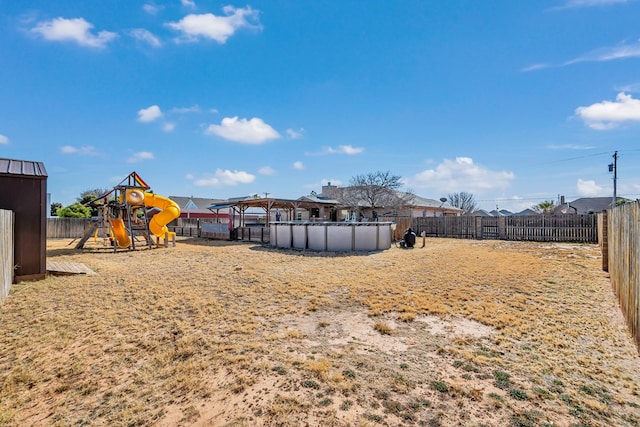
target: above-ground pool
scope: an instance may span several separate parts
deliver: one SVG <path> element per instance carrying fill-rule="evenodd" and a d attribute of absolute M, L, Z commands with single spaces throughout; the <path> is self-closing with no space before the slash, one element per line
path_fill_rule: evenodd
<path fill-rule="evenodd" d="M 304 222 L 292 221 L 290 222 L 275 222 L 270 224 L 270 244 L 277 247 L 288 248 L 308 249 L 320 251 L 362 251 L 385 250 L 390 248 L 392 232 L 395 223 L 389 222 Z"/>

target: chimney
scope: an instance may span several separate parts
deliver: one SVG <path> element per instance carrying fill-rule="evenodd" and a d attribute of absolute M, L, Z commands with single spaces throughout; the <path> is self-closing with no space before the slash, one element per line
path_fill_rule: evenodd
<path fill-rule="evenodd" d="M 322 186 L 322 191 L 321 195 L 324 197 L 328 198 L 332 198 L 334 197 L 336 192 L 337 186 L 331 184 L 331 182 L 328 182 L 326 186 Z"/>

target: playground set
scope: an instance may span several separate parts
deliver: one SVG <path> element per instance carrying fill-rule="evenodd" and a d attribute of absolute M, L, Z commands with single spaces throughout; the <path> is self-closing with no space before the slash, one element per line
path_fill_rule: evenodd
<path fill-rule="evenodd" d="M 104 246 L 112 247 L 115 252 L 119 249 L 135 250 L 139 235 L 144 238 L 146 246 L 150 249 L 154 246 L 152 235 L 156 238 L 155 246 L 160 246 L 160 239 L 164 239 L 164 246 L 167 247 L 170 240 L 175 244 L 175 233 L 168 230 L 167 224 L 180 216 L 180 208 L 176 203 L 168 198 L 157 195 L 150 191 L 149 185 L 134 171 L 112 189 L 88 202 L 84 205 L 98 209 L 99 215 L 92 218 L 75 249 L 82 249 L 92 237 L 95 243 L 101 238 Z"/>

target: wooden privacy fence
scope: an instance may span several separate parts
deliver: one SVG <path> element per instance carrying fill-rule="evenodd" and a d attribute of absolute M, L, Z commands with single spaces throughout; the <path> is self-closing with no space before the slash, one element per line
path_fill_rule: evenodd
<path fill-rule="evenodd" d="M 7 296 L 13 281 L 14 265 L 14 248 L 13 244 L 14 236 L 14 215 L 13 211 L 5 210 L 0 210 L 0 303 Z"/>
<path fill-rule="evenodd" d="M 593 215 L 532 215 L 530 216 L 506 216 L 502 217 L 464 216 L 422 217 L 414 218 L 414 229 L 419 236 L 423 231 L 429 237 L 441 237 L 475 239 L 491 239 L 544 242 L 548 241 L 565 242 L 578 242 L 593 243 L 597 242 L 597 217 Z"/>
<path fill-rule="evenodd" d="M 59 218 L 55 217 L 53 218 L 47 218 L 47 238 L 79 238 L 83 236 L 87 227 L 90 222 L 90 218 Z"/>
<path fill-rule="evenodd" d="M 603 257 L 607 257 L 607 264 L 613 289 L 618 297 L 621 308 L 637 346 L 640 348 L 640 221 L 640 203 L 636 201 L 619 206 L 607 212 L 605 217 L 607 226 L 606 234 L 607 238 L 607 244 L 603 251 Z"/>
<path fill-rule="evenodd" d="M 415 228 L 412 223 L 412 219 L 407 217 L 380 217 L 379 220 L 381 222 L 393 222 L 396 224 L 395 231 L 393 231 L 393 239 L 398 240 L 402 239 L 405 232 L 407 228 L 411 227 Z"/>

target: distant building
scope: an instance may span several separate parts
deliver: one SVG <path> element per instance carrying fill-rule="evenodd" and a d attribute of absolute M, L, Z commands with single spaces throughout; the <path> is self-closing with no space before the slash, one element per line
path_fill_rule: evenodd
<path fill-rule="evenodd" d="M 603 197 L 579 198 L 570 202 L 565 202 L 564 196 L 561 196 L 560 203 L 553 211 L 553 215 L 574 214 L 595 214 L 611 208 L 612 201 L 612 197 Z M 623 200 L 625 199 L 619 198 L 617 200 Z"/>
<path fill-rule="evenodd" d="M 462 210 L 452 206 L 448 203 L 402 192 L 396 191 L 398 198 L 406 200 L 404 206 L 398 207 L 381 206 L 372 208 L 363 200 L 358 202 L 357 212 L 353 212 L 350 207 L 344 205 L 340 206 L 340 214 L 338 220 L 343 220 L 346 218 L 351 218 L 355 214 L 357 218 L 364 218 L 370 220 L 376 217 L 409 217 L 413 218 L 418 217 L 449 216 L 461 216 Z M 327 185 L 322 187 L 322 192 L 319 199 L 329 199 L 338 203 L 342 198 L 344 187 L 338 187 L 333 185 L 329 182 Z"/>
<path fill-rule="evenodd" d="M 489 212 L 483 209 L 479 209 L 479 210 L 474 211 L 471 216 L 477 216 L 490 217 L 494 216 Z"/>
<path fill-rule="evenodd" d="M 528 208 L 512 215 L 517 216 L 525 216 L 538 215 L 539 213 L 532 209 Z"/>
<path fill-rule="evenodd" d="M 181 212 L 180 214 L 180 218 L 187 218 L 191 219 L 202 218 L 228 218 L 228 214 L 227 211 L 217 213 L 207 209 L 208 206 L 225 203 L 225 200 L 206 198 L 189 197 L 175 196 L 168 197 L 179 206 Z"/>
<path fill-rule="evenodd" d="M 474 211 L 472 215 L 473 216 L 498 217 L 509 216 L 522 216 L 539 215 L 539 212 L 534 211 L 533 209 L 528 208 L 516 213 L 514 213 L 506 209 L 487 211 L 482 209 Z"/>

